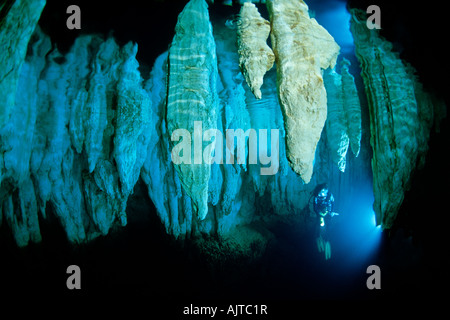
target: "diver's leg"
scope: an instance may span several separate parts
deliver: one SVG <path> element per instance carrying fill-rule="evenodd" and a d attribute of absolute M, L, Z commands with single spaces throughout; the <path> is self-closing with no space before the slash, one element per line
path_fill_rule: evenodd
<path fill-rule="evenodd" d="M 316 241 L 318 249 L 319 252 L 323 252 L 325 248 L 324 247 L 324 243 L 323 239 L 321 235 L 318 235 L 320 236 L 316 238 Z"/>
<path fill-rule="evenodd" d="M 331 246 L 329 241 L 326 241 L 325 244 L 325 259 L 327 260 L 331 258 Z"/>

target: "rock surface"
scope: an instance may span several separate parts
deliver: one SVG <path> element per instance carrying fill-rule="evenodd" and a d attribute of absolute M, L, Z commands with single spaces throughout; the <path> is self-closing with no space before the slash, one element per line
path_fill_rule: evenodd
<path fill-rule="evenodd" d="M 294 171 L 299 174 L 305 183 L 309 183 L 311 179 L 316 148 L 327 116 L 327 99 L 322 76 L 322 69 L 333 68 L 339 53 L 339 47 L 330 34 L 313 18 L 309 18 L 308 7 L 302 0 L 269 0 L 267 4 L 271 22 L 271 37 L 273 49 L 276 58 L 278 91 L 283 113 L 286 131 L 286 138 L 287 156 L 290 164 Z"/>
<path fill-rule="evenodd" d="M 326 130 L 328 145 L 333 158 L 333 161 L 338 167 L 341 172 L 345 172 L 346 162 L 346 157 L 349 145 L 349 143 L 356 158 L 359 155 L 362 131 L 361 124 L 361 108 L 357 90 L 354 80 L 348 69 L 350 62 L 344 58 L 340 62 L 342 75 L 337 73 L 335 69 L 329 69 L 324 72 L 324 81 L 327 93 L 327 111 Z"/>
<path fill-rule="evenodd" d="M 46 3 L 46 0 L 15 0 L 11 6 L 11 2 L 6 2 L 1 5 L 0 30 L 0 51 L 2 55 L 0 62 L 0 96 L 2 97 L 0 101 L 0 128 L 4 126 L 9 120 L 15 104 L 15 96 L 22 65 L 25 59 L 28 44 L 35 28 L 42 11 Z"/>
<path fill-rule="evenodd" d="M 179 15 L 174 38 L 170 47 L 168 60 L 169 65 L 167 101 L 167 128 L 172 141 L 179 141 L 180 137 L 175 138 L 174 133 L 177 129 L 187 130 L 191 138 L 188 147 L 194 146 L 187 157 L 189 163 L 180 163 L 175 166 L 184 189 L 193 201 L 195 212 L 200 219 L 204 219 L 208 212 L 208 183 L 211 173 L 211 165 L 203 162 L 203 132 L 216 126 L 218 103 L 216 87 L 217 69 L 217 62 L 215 45 L 207 5 L 205 0 L 191 0 Z M 196 142 L 198 146 L 202 146 L 201 151 L 195 148 Z M 195 126 L 195 122 L 200 122 L 199 128 Z"/>
<path fill-rule="evenodd" d="M 130 43 L 121 49 L 112 38 L 105 40 L 96 36 L 82 36 L 77 39 L 69 52 L 64 56 L 51 46 L 49 38 L 37 29 L 30 41 L 27 57 L 20 71 L 16 93 L 14 109 L 9 122 L 0 129 L 1 144 L 0 153 L 3 160 L 0 164 L 2 197 L 1 206 L 6 221 L 13 231 L 18 246 L 41 241 L 38 214 L 47 217 L 47 203 L 51 203 L 51 209 L 66 231 L 69 241 L 79 243 L 107 234 L 114 225 L 127 225 L 125 210 L 128 197 L 140 176 L 140 170 L 147 155 L 147 146 L 149 142 L 150 100 L 142 86 L 136 58 L 137 46 Z"/>
<path fill-rule="evenodd" d="M 270 32 L 270 23 L 261 17 L 255 5 L 247 1 L 241 8 L 237 25 L 239 61 L 240 67 L 248 85 L 251 89 L 257 99 L 261 99 L 261 87 L 263 82 L 263 78 L 266 72 L 272 68 L 275 58 L 273 52 L 267 44 L 267 40 Z"/>
<path fill-rule="evenodd" d="M 374 205 L 377 221 L 384 228 L 390 228 L 393 224 L 403 200 L 405 191 L 409 188 L 412 175 L 418 165 L 423 164 L 430 130 L 434 122 L 438 122 L 445 114 L 442 102 L 434 101 L 423 91 L 414 74 L 414 69 L 403 62 L 392 48 L 392 44 L 381 37 L 375 29 L 371 30 L 366 27 L 366 14 L 359 10 L 352 10 L 351 31 L 354 37 L 356 49 L 356 54 L 361 64 L 363 77 L 370 111 L 371 142 L 373 150 L 372 168 L 373 172 Z"/>
<path fill-rule="evenodd" d="M 350 63 L 347 59 L 343 58 L 341 62 L 341 67 L 343 98 L 344 103 L 343 106 L 347 122 L 347 133 L 349 137 L 350 145 L 351 149 L 356 158 L 359 154 L 360 150 L 362 130 L 361 125 L 361 106 L 354 77 L 350 74 L 349 69 Z"/>

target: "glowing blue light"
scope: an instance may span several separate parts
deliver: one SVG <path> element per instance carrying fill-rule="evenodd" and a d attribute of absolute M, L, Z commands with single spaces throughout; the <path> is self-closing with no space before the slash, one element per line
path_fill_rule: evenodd
<path fill-rule="evenodd" d="M 375 214 L 372 207 L 373 201 L 373 194 L 371 185 L 357 187 L 358 192 L 350 199 L 345 207 L 340 208 L 339 223 L 336 229 L 336 234 L 334 238 L 331 242 L 331 246 L 335 248 L 336 255 L 334 255 L 334 259 L 338 259 L 344 270 L 350 272 L 371 263 L 378 251 L 381 242 L 382 228 L 376 225 Z"/>
<path fill-rule="evenodd" d="M 310 9 L 315 12 L 315 18 L 334 38 L 341 48 L 341 53 L 346 53 L 353 52 L 354 48 L 354 42 L 349 26 L 351 14 L 347 10 L 345 1 L 334 0 L 325 2 L 321 0 L 311 0 L 307 2 Z"/>
<path fill-rule="evenodd" d="M 376 228 L 378 227 L 376 221 L 376 217 L 375 212 L 371 209 L 367 211 L 371 213 L 368 213 L 369 216 L 370 214 L 371 225 Z"/>

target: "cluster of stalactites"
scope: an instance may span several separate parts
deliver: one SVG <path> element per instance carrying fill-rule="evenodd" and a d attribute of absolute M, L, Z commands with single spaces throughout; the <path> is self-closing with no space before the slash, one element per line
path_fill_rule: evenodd
<path fill-rule="evenodd" d="M 2 101 L 8 105 L 1 107 L 2 123 L 0 130 L 0 224 L 4 219 L 11 229 L 18 245 L 23 246 L 41 240 L 38 214 L 46 219 L 48 202 L 64 228 L 70 241 L 79 243 L 108 233 L 114 225 L 125 225 L 127 221 L 125 210 L 128 197 L 140 175 L 140 170 L 146 157 L 149 137 L 150 100 L 143 88 L 136 58 L 137 45 L 130 43 L 120 48 L 112 38 L 105 40 L 96 36 L 80 36 L 66 55 L 62 55 L 57 49 L 53 49 L 49 39 L 36 26 L 44 1 L 19 1 L 12 6 L 0 27 L 0 45 L 14 43 L 15 53 L 2 59 L 3 66 L 12 70 L 0 80 L 0 92 L 8 91 L 10 98 Z M 10 23 L 19 17 L 22 22 L 10 33 Z M 12 51 L 2 49 L 2 55 Z"/>
<path fill-rule="evenodd" d="M 263 83 L 263 78 L 266 72 L 272 68 L 275 59 L 272 49 L 267 45 L 267 41 L 270 31 L 270 23 L 261 17 L 255 5 L 250 2 L 247 2 L 242 6 L 237 24 L 237 32 L 239 59 L 240 67 L 248 85 L 251 89 L 257 99 L 261 99 L 261 87 Z"/>
<path fill-rule="evenodd" d="M 259 197 L 269 193 L 276 216 L 298 213 L 305 207 L 313 184 L 329 176 L 328 160 L 326 153 L 318 152 L 317 176 L 311 178 L 315 147 L 326 117 L 326 94 L 322 78 L 322 69 L 334 66 L 339 48 L 330 35 L 315 20 L 309 18 L 307 6 L 301 1 L 269 1 L 270 23 L 262 19 L 254 6 L 248 4 L 243 7 L 239 49 L 236 32 L 222 26 L 222 30 L 212 30 L 205 0 L 191 0 L 181 14 L 170 50 L 156 61 L 149 80 L 143 84 L 136 59 L 137 45 L 129 44 L 120 48 L 112 38 L 104 39 L 97 36 L 80 36 L 65 56 L 52 47 L 50 40 L 37 29 L 31 38 L 44 3 L 38 0 L 26 2 L 17 0 L 18 8 L 12 7 L 7 16 L 13 22 L 22 11 L 20 27 L 13 34 L 4 21 L 0 26 L 0 46 L 10 42 L 19 34 L 23 35 L 14 54 L 1 61 L 14 72 L 7 72 L 0 82 L 0 92 L 9 92 L 8 105 L 0 110 L 3 124 L 0 128 L 0 222 L 7 221 L 19 246 L 40 241 L 39 213 L 45 220 L 49 203 L 71 242 L 79 243 L 106 234 L 115 226 L 127 224 L 126 203 L 140 176 L 148 186 L 149 194 L 168 233 L 178 236 L 199 232 L 206 234 L 216 233 L 247 245 L 265 238 L 249 225 L 259 218 L 254 215 Z M 176 165 L 171 160 L 172 134 L 178 127 L 192 132 L 194 121 L 202 121 L 203 128 L 231 129 L 280 130 L 279 173 L 273 176 L 260 176 L 260 166 L 237 163 L 229 165 Z M 264 52 L 259 62 L 249 41 L 260 29 L 262 33 L 254 45 Z M 273 53 L 266 43 L 269 28 L 272 35 Z M 342 70 L 342 86 L 346 87 L 344 66 Z M 314 132 L 311 139 L 300 136 L 307 132 Z M 290 86 L 295 87 L 295 96 L 288 95 Z M 307 159 L 305 167 L 298 165 L 299 159 Z M 278 70 L 270 70 L 275 57 Z M 303 52 L 304 60 L 297 61 L 299 52 Z M 303 184 L 301 179 L 311 181 L 311 185 Z M 286 25 L 292 26 L 291 30 L 283 29 Z M 348 128 L 350 144 L 352 139 Z"/>

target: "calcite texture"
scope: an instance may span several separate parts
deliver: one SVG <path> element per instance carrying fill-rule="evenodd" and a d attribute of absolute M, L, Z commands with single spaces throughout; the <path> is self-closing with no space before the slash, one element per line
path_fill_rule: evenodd
<path fill-rule="evenodd" d="M 179 15 L 174 38 L 170 47 L 168 59 L 169 65 L 167 107 L 167 126 L 170 137 L 178 129 L 188 130 L 193 145 L 198 138 L 203 143 L 203 132 L 216 126 L 218 103 L 216 87 L 217 69 L 216 49 L 207 6 L 205 0 L 191 0 Z M 184 189 L 193 201 L 195 212 L 201 219 L 205 218 L 208 212 L 208 183 L 211 172 L 211 165 L 203 162 L 203 151 L 199 156 L 194 154 L 194 149 L 189 163 L 182 163 L 174 165 L 177 171 Z M 194 132 L 195 121 L 201 122 L 201 131 Z"/>
<path fill-rule="evenodd" d="M 0 30 L 0 51 L 2 58 L 0 61 L 0 97 L 0 128 L 8 122 L 11 113 L 15 104 L 15 95 L 21 69 L 23 63 L 26 55 L 28 43 L 37 23 L 46 2 L 45 0 L 18 0 L 11 2 L 6 2 L 1 5 Z"/>
<path fill-rule="evenodd" d="M 127 200 L 140 176 L 140 170 L 147 156 L 147 147 L 150 135 L 150 99 L 143 88 L 136 59 L 137 45 L 129 43 L 121 49 L 112 38 L 105 40 L 97 36 L 82 36 L 77 39 L 68 53 L 64 55 L 53 49 L 49 38 L 37 28 L 29 43 L 27 56 L 20 70 L 13 109 L 9 122 L 0 128 L 0 149 L 1 193 L 0 206 L 6 221 L 13 231 L 16 242 L 20 247 L 41 240 L 38 215 L 47 216 L 49 202 L 53 213 L 59 220 L 71 242 L 80 243 L 108 233 L 115 225 L 126 225 L 127 219 L 125 211 Z"/>
<path fill-rule="evenodd" d="M 313 18 L 309 18 L 308 7 L 302 0 L 269 0 L 267 4 L 270 16 L 271 28 L 271 40 L 276 59 L 278 92 L 284 118 L 286 137 L 287 157 L 292 168 L 302 178 L 305 183 L 309 183 L 311 179 L 316 148 L 327 116 L 327 98 L 322 76 L 322 70 L 335 65 L 340 48 L 329 33 Z"/>
<path fill-rule="evenodd" d="M 139 65 L 136 59 L 137 49 L 137 45 L 129 43 L 123 48 L 123 53 L 128 53 L 121 56 L 124 60 L 119 76 L 119 80 L 117 84 L 117 89 L 120 93 L 117 102 L 116 124 L 114 142 L 114 157 L 116 161 L 118 173 L 122 184 L 121 186 L 123 193 L 127 194 L 131 192 L 139 177 L 141 168 L 147 156 L 147 147 L 149 143 L 150 132 L 150 99 L 147 93 L 142 86 L 142 80 L 138 68 Z"/>
<path fill-rule="evenodd" d="M 361 144 L 362 126 L 361 119 L 361 106 L 353 75 L 349 71 L 350 62 L 347 59 L 343 58 L 340 64 L 341 66 L 341 77 L 343 97 L 343 107 L 347 123 L 347 133 L 349 137 L 350 146 L 353 153 L 356 157 L 359 155 Z"/>
<path fill-rule="evenodd" d="M 392 50 L 392 44 L 381 37 L 376 30 L 371 30 L 366 27 L 366 13 L 359 10 L 352 10 L 351 31 L 355 40 L 356 54 L 361 64 L 363 78 L 369 106 L 370 118 L 371 143 L 373 148 L 372 169 L 373 173 L 374 207 L 378 224 L 385 228 L 390 228 L 393 224 L 403 200 L 405 191 L 409 188 L 411 177 L 417 166 L 423 164 L 425 155 L 427 150 L 429 133 L 433 124 L 445 116 L 445 108 L 442 102 L 433 99 L 424 92 L 414 73 L 414 69 L 402 61 L 397 53 Z"/>
<path fill-rule="evenodd" d="M 242 7 L 239 14 L 239 18 L 237 22 L 237 26 L 239 61 L 240 67 L 248 85 L 251 89 L 257 99 L 261 99 L 261 87 L 263 83 L 263 79 L 266 72 L 272 68 L 275 58 L 271 48 L 267 45 L 267 41 L 270 31 L 270 23 L 261 17 L 254 3 L 246 2 Z"/>
<path fill-rule="evenodd" d="M 324 81 L 327 93 L 327 103 L 328 107 L 327 111 L 326 130 L 328 146 L 332 155 L 333 161 L 338 167 L 341 172 L 345 172 L 347 151 L 349 144 L 356 158 L 359 154 L 361 141 L 361 108 L 357 90 L 354 80 L 348 69 L 350 62 L 344 58 L 340 61 L 342 75 L 337 73 L 335 69 L 329 69 L 324 72 Z"/>
<path fill-rule="evenodd" d="M 346 162 L 346 157 L 349 144 L 349 138 L 347 132 L 347 120 L 344 111 L 344 103 L 342 85 L 342 76 L 333 70 L 329 71 L 327 70 L 324 74 L 324 78 L 327 94 L 327 98 L 328 106 L 327 111 L 326 130 L 328 145 L 332 154 L 333 161 L 338 167 L 341 172 L 345 172 Z"/>

